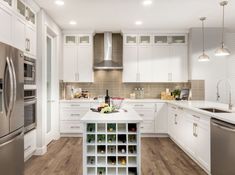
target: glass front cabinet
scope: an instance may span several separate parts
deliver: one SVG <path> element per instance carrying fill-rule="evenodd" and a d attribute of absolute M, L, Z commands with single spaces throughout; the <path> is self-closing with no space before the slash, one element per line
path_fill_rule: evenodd
<path fill-rule="evenodd" d="M 172 44 L 177 45 L 183 45 L 187 44 L 187 35 L 185 34 L 155 34 L 154 37 L 154 44 L 157 45 L 168 45 Z"/>
<path fill-rule="evenodd" d="M 91 43 L 92 35 L 84 34 L 80 34 L 76 35 L 76 34 L 74 35 L 65 35 L 64 38 L 64 44 L 67 45 L 81 45 L 79 46 L 91 45 Z"/>
<path fill-rule="evenodd" d="M 35 25 L 36 23 L 36 14 L 33 10 L 20 0 L 17 0 L 16 7 L 18 13 L 28 21 L 33 24 Z"/>

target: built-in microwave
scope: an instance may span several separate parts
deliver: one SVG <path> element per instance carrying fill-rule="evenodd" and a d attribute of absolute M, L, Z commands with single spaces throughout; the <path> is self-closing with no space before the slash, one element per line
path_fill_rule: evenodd
<path fill-rule="evenodd" d="M 37 113 L 36 107 L 37 103 L 36 94 L 36 90 L 25 90 L 24 93 L 24 123 L 25 133 L 35 128 L 36 128 L 36 111 Z"/>
<path fill-rule="evenodd" d="M 25 56 L 24 59 L 24 81 L 25 85 L 35 85 L 36 83 L 36 60 L 32 58 Z"/>

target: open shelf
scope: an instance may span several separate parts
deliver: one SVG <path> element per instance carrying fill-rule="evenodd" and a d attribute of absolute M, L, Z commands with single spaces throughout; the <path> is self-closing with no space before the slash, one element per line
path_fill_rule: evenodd
<path fill-rule="evenodd" d="M 131 175 L 138 174 L 138 171 L 140 171 L 140 164 L 138 152 L 139 152 L 139 140 L 140 134 L 138 128 L 140 124 L 134 123 L 114 123 L 87 123 L 85 127 L 84 140 L 85 146 L 84 157 L 85 170 L 87 175 Z"/>
<path fill-rule="evenodd" d="M 105 166 L 106 164 L 106 157 L 104 156 L 98 156 L 97 159 L 97 164 L 100 166 Z"/>
<path fill-rule="evenodd" d="M 126 173 L 127 175 L 126 168 L 119 167 L 118 170 L 118 175 L 126 175 Z"/>
<path fill-rule="evenodd" d="M 108 170 L 108 175 L 116 175 L 116 168 L 109 167 Z"/>

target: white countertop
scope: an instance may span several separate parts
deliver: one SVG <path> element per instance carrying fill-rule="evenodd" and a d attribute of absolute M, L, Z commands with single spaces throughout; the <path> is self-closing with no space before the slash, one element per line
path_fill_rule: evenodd
<path fill-rule="evenodd" d="M 168 104 L 172 104 L 180 107 L 194 111 L 207 116 L 211 117 L 227 122 L 234 124 L 235 124 L 235 109 L 234 107 L 232 111 L 230 111 L 232 113 L 215 113 L 209 112 L 199 109 L 200 108 L 217 108 L 222 110 L 229 111 L 228 108 L 228 105 L 226 104 L 214 102 L 204 101 L 168 101 Z"/>
<path fill-rule="evenodd" d="M 124 109 L 128 111 L 126 112 L 122 109 L 119 110 L 119 112 L 107 114 L 100 113 L 98 112 L 94 112 L 90 110 L 85 115 L 81 120 L 85 122 L 113 122 L 117 123 L 126 122 L 131 122 L 138 123 L 142 121 L 143 119 L 139 116 L 135 110 L 129 107 L 125 107 Z"/>

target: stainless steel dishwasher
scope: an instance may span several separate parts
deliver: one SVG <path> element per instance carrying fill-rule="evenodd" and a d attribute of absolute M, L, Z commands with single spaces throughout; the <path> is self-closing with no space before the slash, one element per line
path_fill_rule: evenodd
<path fill-rule="evenodd" d="M 211 174 L 214 175 L 235 175 L 235 129 L 235 125 L 215 119 L 211 119 Z"/>

